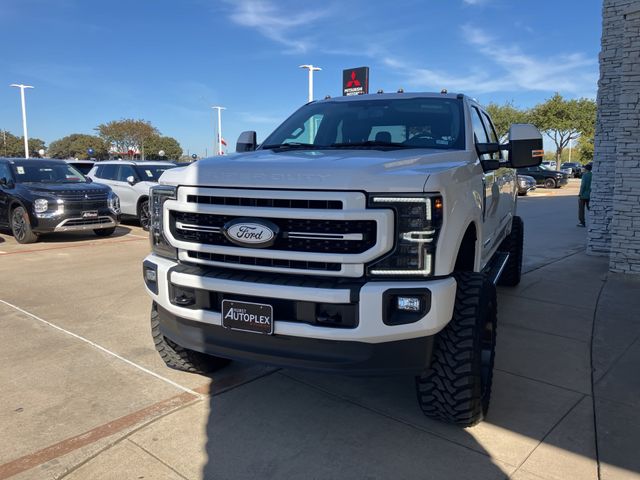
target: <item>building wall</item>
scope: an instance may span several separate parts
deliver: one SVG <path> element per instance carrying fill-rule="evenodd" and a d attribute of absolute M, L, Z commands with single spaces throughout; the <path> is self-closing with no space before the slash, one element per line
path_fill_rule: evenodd
<path fill-rule="evenodd" d="M 604 0 L 602 47 L 600 55 L 600 74 L 597 103 L 598 107 L 594 152 L 593 177 L 587 248 L 589 253 L 595 255 L 608 255 L 610 259 L 610 269 L 617 272 L 640 273 L 640 19 L 640 0 Z"/>

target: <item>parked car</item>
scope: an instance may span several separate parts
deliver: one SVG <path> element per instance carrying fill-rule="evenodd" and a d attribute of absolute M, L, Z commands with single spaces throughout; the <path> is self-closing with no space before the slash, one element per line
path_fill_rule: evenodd
<path fill-rule="evenodd" d="M 564 172 L 565 168 L 570 170 L 570 175 L 574 178 L 578 178 L 582 177 L 583 165 L 577 162 L 566 162 L 562 164 L 561 163 L 561 168 Z"/>
<path fill-rule="evenodd" d="M 518 174 L 517 177 L 518 181 L 517 183 L 518 191 L 518 195 L 522 196 L 526 196 L 529 192 L 536 189 L 536 181 L 533 177 L 526 175 L 522 175 Z"/>
<path fill-rule="evenodd" d="M 517 172 L 520 175 L 525 175 L 533 177 L 536 181 L 536 185 L 544 185 L 544 187 L 549 189 L 558 188 L 568 183 L 568 174 L 558 171 L 553 168 L 550 168 L 543 165 L 518 169 Z"/>
<path fill-rule="evenodd" d="M 62 232 L 84 230 L 92 230 L 97 236 L 107 236 L 113 233 L 120 220 L 119 199 L 108 186 L 92 183 L 77 170 L 62 160 L 38 159 L 10 159 L 0 158 L 0 225 L 10 229 L 17 242 L 25 244 L 36 242 L 40 234 L 52 232 Z"/>
<path fill-rule="evenodd" d="M 148 200 L 150 187 L 157 184 L 159 178 L 166 169 L 177 167 L 174 163 L 163 161 L 133 161 L 116 160 L 96 163 L 88 175 L 93 181 L 110 186 L 120 199 L 121 210 L 123 216 L 136 217 L 144 230 L 148 230 L 149 224 L 149 205 Z"/>
<path fill-rule="evenodd" d="M 93 160 L 81 160 L 69 159 L 64 161 L 66 162 L 84 175 L 88 174 L 95 163 Z"/>
<path fill-rule="evenodd" d="M 555 169 L 557 165 L 558 164 L 554 161 L 543 161 L 541 165 L 545 166 L 549 168 Z"/>

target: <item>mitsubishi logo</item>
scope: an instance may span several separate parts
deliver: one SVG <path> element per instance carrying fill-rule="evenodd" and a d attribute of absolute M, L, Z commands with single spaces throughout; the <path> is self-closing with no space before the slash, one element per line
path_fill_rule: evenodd
<path fill-rule="evenodd" d="M 350 77 L 352 78 L 347 83 L 346 87 L 348 88 L 355 87 L 359 87 L 361 86 L 361 82 L 356 78 L 356 72 L 352 70 Z"/>

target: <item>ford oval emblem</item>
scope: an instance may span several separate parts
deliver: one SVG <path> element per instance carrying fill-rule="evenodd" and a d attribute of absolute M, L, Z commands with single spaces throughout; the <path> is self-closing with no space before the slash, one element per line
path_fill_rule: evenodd
<path fill-rule="evenodd" d="M 228 240 L 237 245 L 246 247 L 263 248 L 273 245 L 277 237 L 279 230 L 278 226 L 271 222 L 266 220 L 245 218 L 241 218 L 230 221 L 223 226 L 223 234 Z"/>

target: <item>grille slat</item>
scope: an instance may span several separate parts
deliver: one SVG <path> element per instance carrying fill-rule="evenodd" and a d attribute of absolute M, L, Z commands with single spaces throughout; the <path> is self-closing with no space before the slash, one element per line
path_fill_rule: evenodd
<path fill-rule="evenodd" d="M 275 259 L 239 256 L 192 251 L 188 251 L 188 257 L 196 259 L 231 264 L 249 265 L 276 268 L 280 268 L 316 271 L 340 271 L 341 267 L 339 263 L 305 261 Z"/>
<path fill-rule="evenodd" d="M 273 244 L 267 249 L 301 252 L 355 254 L 364 252 L 374 246 L 376 242 L 376 222 L 372 220 L 356 220 L 352 221 L 338 220 L 329 220 L 274 218 L 255 217 L 258 219 L 264 219 L 276 224 L 280 229 L 281 233 Z M 171 211 L 170 229 L 177 240 L 202 244 L 237 247 L 218 231 L 212 229 L 221 229 L 228 222 L 237 218 L 233 216 Z M 334 235 L 362 235 L 362 239 L 358 240 L 334 238 L 300 238 L 302 233 Z M 177 228 L 182 224 L 193 225 L 204 227 L 210 231 L 201 231 Z M 288 237 L 287 232 L 296 232 L 297 236 Z"/>
<path fill-rule="evenodd" d="M 99 201 L 106 201 L 109 194 L 105 191 L 87 190 L 69 190 L 65 191 L 59 191 L 55 193 L 56 197 L 61 199 L 67 202 L 76 202 Z"/>
<path fill-rule="evenodd" d="M 339 200 L 294 199 L 261 198 L 239 197 L 211 196 L 209 195 L 187 195 L 187 202 L 199 204 L 232 206 L 253 207 L 279 208 L 292 209 L 315 209 L 338 210 L 343 209 L 343 203 Z"/>

